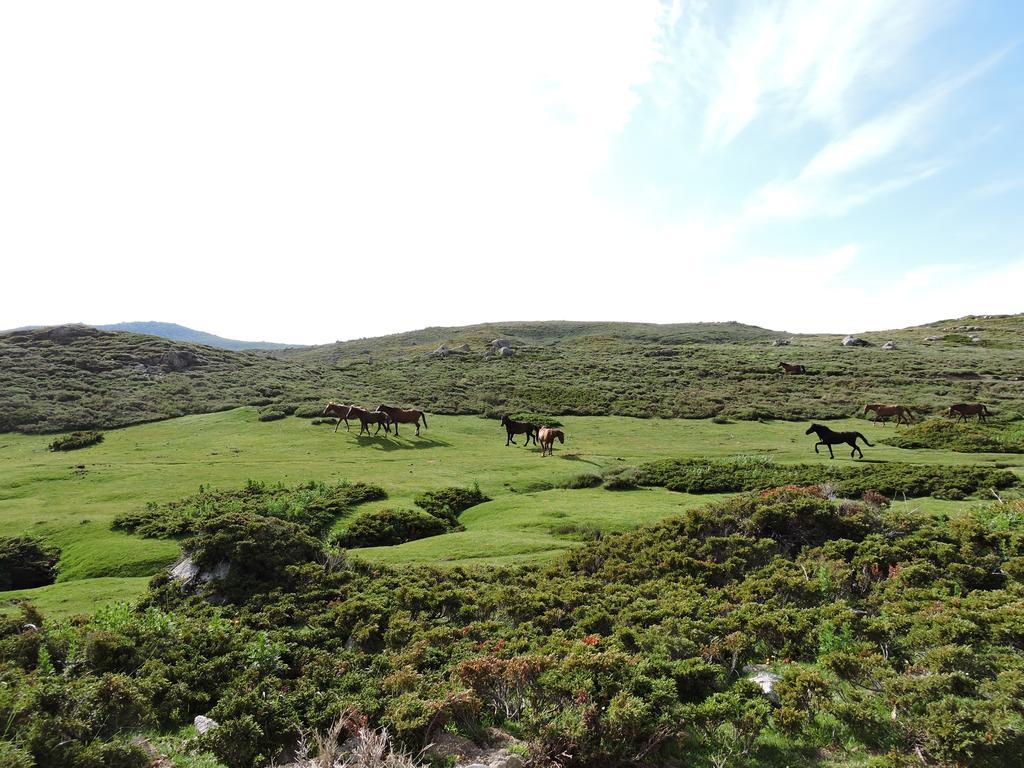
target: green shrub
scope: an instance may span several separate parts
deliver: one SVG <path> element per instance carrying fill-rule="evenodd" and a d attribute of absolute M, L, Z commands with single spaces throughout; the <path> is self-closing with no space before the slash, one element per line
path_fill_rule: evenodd
<path fill-rule="evenodd" d="M 582 473 L 573 476 L 558 484 L 558 488 L 571 489 L 581 489 L 598 487 L 602 484 L 603 480 L 601 476 L 595 473 Z"/>
<path fill-rule="evenodd" d="M 897 434 L 882 441 L 887 444 L 906 449 L 940 449 L 971 453 L 1024 453 L 1024 432 L 1018 429 L 1014 431 L 979 424 L 959 423 L 949 419 L 939 418 L 928 420 L 909 426 Z"/>
<path fill-rule="evenodd" d="M 644 476 L 636 467 L 622 467 L 613 469 L 604 474 L 603 485 L 608 490 L 630 490 L 641 486 L 644 480 Z"/>
<path fill-rule="evenodd" d="M 271 406 L 261 409 L 258 413 L 258 420 L 261 422 L 268 422 L 286 418 L 287 415 L 285 411 L 276 406 Z"/>
<path fill-rule="evenodd" d="M 321 417 L 326 406 L 326 402 L 316 402 L 314 403 L 306 403 L 296 406 L 292 415 L 299 418 L 311 418 Z"/>
<path fill-rule="evenodd" d="M 68 451 L 80 449 L 94 445 L 103 441 L 104 437 L 103 433 L 98 431 L 76 431 L 58 438 L 50 443 L 49 448 L 52 451 Z"/>
<path fill-rule="evenodd" d="M 428 513 L 417 510 L 397 509 L 386 509 L 359 514 L 350 521 L 345 530 L 335 536 L 334 541 L 338 546 L 349 548 L 395 545 L 444 533 L 451 529 L 445 520 Z"/>
<path fill-rule="evenodd" d="M 463 511 L 474 506 L 491 500 L 481 492 L 477 484 L 470 488 L 451 487 L 433 491 L 421 492 L 414 499 L 414 504 L 430 514 L 454 525 Z"/>
<path fill-rule="evenodd" d="M 26 536 L 0 538 L 0 591 L 34 588 L 51 584 L 55 581 L 60 553 L 58 548 L 46 544 L 35 538 Z"/>
<path fill-rule="evenodd" d="M 831 484 L 839 495 L 856 499 L 871 490 L 891 498 L 903 495 L 910 497 L 935 496 L 939 498 L 962 498 L 975 492 L 1008 488 L 1019 484 L 1019 479 L 1011 471 L 979 466 L 924 465 L 894 462 L 874 464 L 840 465 L 832 463 L 786 465 L 760 459 L 716 460 L 686 459 L 668 459 L 641 465 L 640 470 L 643 484 L 663 486 L 670 490 L 689 493 L 716 493 L 761 490 L 789 484 L 803 486 Z"/>

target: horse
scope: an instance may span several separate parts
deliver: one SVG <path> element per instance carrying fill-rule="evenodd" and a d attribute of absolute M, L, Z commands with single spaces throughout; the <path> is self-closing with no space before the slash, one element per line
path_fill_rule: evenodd
<path fill-rule="evenodd" d="M 403 409 L 382 404 L 375 409 L 386 414 L 391 424 L 395 425 L 395 434 L 399 437 L 398 428 L 398 424 L 403 423 L 416 425 L 416 436 L 420 436 L 420 419 L 422 419 L 423 427 L 427 428 L 427 421 L 424 412 L 416 409 Z"/>
<path fill-rule="evenodd" d="M 556 437 L 560 443 L 564 444 L 564 431 L 546 426 L 542 426 L 538 432 L 538 436 L 542 450 L 542 457 L 546 454 L 553 455 L 553 444 Z"/>
<path fill-rule="evenodd" d="M 335 434 L 343 420 L 346 425 L 346 429 L 349 430 L 349 424 L 348 419 L 352 406 L 340 404 L 330 401 L 321 414 L 324 416 L 335 416 L 338 420 L 336 425 Z"/>
<path fill-rule="evenodd" d="M 864 410 L 865 415 L 870 411 L 874 411 L 875 415 L 874 422 L 876 423 L 880 421 L 885 424 L 889 416 L 896 416 L 896 422 L 898 426 L 900 423 L 909 424 L 912 419 L 911 409 L 906 406 L 895 404 L 866 404 Z"/>
<path fill-rule="evenodd" d="M 979 422 L 983 422 L 987 421 L 986 416 L 991 415 L 989 411 L 985 405 L 980 403 L 972 404 L 965 404 L 961 403 L 952 405 L 944 412 L 944 416 L 951 417 L 955 412 L 958 416 L 957 423 L 961 421 L 967 421 L 969 416 L 977 416 Z"/>
<path fill-rule="evenodd" d="M 349 406 L 349 417 L 359 419 L 361 424 L 359 435 L 365 430 L 369 437 L 369 433 L 368 424 L 377 424 L 377 428 L 373 435 L 375 436 L 379 433 L 381 425 L 384 426 L 386 435 L 390 433 L 390 418 L 386 412 L 374 411 L 370 411 L 354 406 Z"/>
<path fill-rule="evenodd" d="M 851 459 L 858 452 L 863 459 L 863 453 L 856 443 L 857 437 L 870 447 L 874 447 L 860 432 L 836 432 L 825 426 L 817 424 L 813 424 L 806 430 L 805 434 L 809 435 L 813 433 L 819 438 L 819 442 L 815 444 L 815 452 L 819 454 L 818 445 L 826 445 L 830 453 L 830 458 L 834 459 L 834 455 L 831 445 L 843 443 L 852 446 Z"/>
<path fill-rule="evenodd" d="M 778 365 L 784 369 L 784 374 L 806 374 L 807 372 L 805 367 L 801 364 L 792 364 L 781 362 Z"/>
<path fill-rule="evenodd" d="M 503 415 L 501 419 L 501 425 L 505 427 L 507 432 L 507 436 L 506 447 L 510 444 L 517 444 L 513 438 L 514 435 L 526 433 L 526 439 L 524 446 L 528 447 L 531 437 L 536 447 L 537 443 L 537 433 L 539 429 L 538 425 L 527 422 L 520 422 L 510 419 L 507 415 Z"/>

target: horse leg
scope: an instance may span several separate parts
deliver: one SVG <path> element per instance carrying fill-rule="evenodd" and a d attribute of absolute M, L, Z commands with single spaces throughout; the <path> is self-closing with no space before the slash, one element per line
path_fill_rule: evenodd
<path fill-rule="evenodd" d="M 415 423 L 416 425 L 416 436 L 420 436 L 420 422 L 418 417 Z"/>
<path fill-rule="evenodd" d="M 817 455 L 819 453 L 818 446 L 822 445 L 825 443 L 821 441 L 817 442 L 814 447 Z"/>
<path fill-rule="evenodd" d="M 349 431 L 350 431 L 350 427 L 349 422 L 347 418 L 344 419 L 346 426 L 346 430 Z"/>
<path fill-rule="evenodd" d="M 506 447 L 512 442 L 512 432 L 507 430 L 507 434 Z"/>
<path fill-rule="evenodd" d="M 339 427 L 342 420 L 340 417 L 337 421 L 336 426 L 335 433 L 337 433 Z"/>
<path fill-rule="evenodd" d="M 834 455 L 831 443 L 825 443 L 829 450 L 831 459 L 834 459 Z"/>

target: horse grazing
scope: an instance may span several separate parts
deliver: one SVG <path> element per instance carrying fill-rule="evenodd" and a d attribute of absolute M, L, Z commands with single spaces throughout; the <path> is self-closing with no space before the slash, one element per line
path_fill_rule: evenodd
<path fill-rule="evenodd" d="M 979 422 L 985 422 L 987 417 L 990 413 L 986 406 L 980 403 L 972 404 L 965 404 L 961 403 L 952 405 L 944 412 L 945 416 L 950 417 L 954 414 L 958 415 L 957 424 L 961 421 L 967 421 L 969 416 L 977 416 Z"/>
<path fill-rule="evenodd" d="M 336 425 L 335 434 L 343 420 L 346 425 L 346 429 L 349 430 L 349 424 L 348 419 L 352 406 L 339 404 L 332 401 L 325 408 L 322 413 L 323 416 L 335 416 L 338 420 Z"/>
<path fill-rule="evenodd" d="M 507 432 L 507 436 L 506 447 L 510 444 L 517 444 L 513 436 L 519 434 L 525 434 L 526 438 L 524 446 L 528 447 L 531 437 L 536 447 L 537 443 L 537 433 L 539 429 L 538 425 L 527 422 L 520 422 L 510 419 L 507 415 L 503 415 L 501 421 L 501 425 L 505 427 Z"/>
<path fill-rule="evenodd" d="M 784 374 L 807 374 L 806 367 L 801 364 L 792 364 L 781 362 L 778 365 L 784 369 Z"/>
<path fill-rule="evenodd" d="M 911 409 L 906 406 L 895 404 L 866 404 L 864 410 L 865 415 L 870 411 L 874 411 L 875 414 L 874 423 L 881 421 L 884 426 L 889 416 L 896 416 L 896 422 L 898 426 L 900 423 L 909 424 L 912 419 Z"/>
<path fill-rule="evenodd" d="M 422 419 L 423 427 L 427 428 L 427 423 L 424 412 L 416 409 L 403 409 L 382 404 L 377 407 L 377 411 L 386 413 L 389 420 L 395 427 L 395 434 L 399 437 L 398 428 L 398 424 L 403 423 L 416 425 L 416 436 L 420 436 L 420 419 Z"/>
<path fill-rule="evenodd" d="M 552 428 L 547 426 L 542 426 L 538 432 L 538 436 L 542 450 L 542 458 L 545 454 L 553 456 L 553 444 L 556 437 L 560 443 L 564 444 L 565 435 L 562 430 Z"/>
<path fill-rule="evenodd" d="M 358 418 L 361 424 L 359 435 L 365 430 L 368 436 L 370 435 L 368 424 L 377 424 L 377 430 L 373 433 L 375 437 L 379 432 L 382 424 L 386 434 L 390 434 L 390 420 L 387 413 L 378 411 L 370 411 L 354 406 L 349 406 L 349 418 Z"/>
<path fill-rule="evenodd" d="M 825 426 L 817 424 L 813 424 L 806 430 L 805 434 L 809 435 L 813 433 L 817 435 L 819 442 L 815 444 L 815 452 L 819 454 L 818 445 L 825 445 L 829 448 L 830 458 L 835 458 L 832 449 L 832 445 L 844 443 L 852 446 L 851 457 L 854 457 L 854 452 L 859 453 L 863 459 L 863 453 L 856 443 L 857 437 L 870 447 L 874 447 L 860 432 L 836 432 Z"/>

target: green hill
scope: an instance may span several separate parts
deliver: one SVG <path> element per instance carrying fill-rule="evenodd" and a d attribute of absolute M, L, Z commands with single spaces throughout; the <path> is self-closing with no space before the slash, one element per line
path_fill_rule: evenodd
<path fill-rule="evenodd" d="M 431 328 L 395 335 L 305 348 L 263 352 L 223 350 L 155 337 L 69 326 L 13 332 L 0 336 L 0 431 L 42 432 L 120 426 L 189 413 L 209 412 L 240 405 L 297 406 L 310 413 L 329 398 L 373 407 L 382 402 L 417 406 L 430 413 L 496 415 L 504 411 L 565 415 L 622 415 L 646 418 L 831 419 L 858 414 L 866 402 L 903 402 L 923 413 L 936 413 L 954 401 L 982 401 L 1001 416 L 1024 414 L 1024 315 L 969 317 L 900 330 L 862 334 L 872 347 L 844 347 L 834 335 L 791 335 L 735 323 L 661 325 L 565 322 L 497 323 L 455 328 Z M 780 376 L 780 361 L 806 365 L 808 376 Z M 183 366 L 174 364 L 174 352 L 195 356 L 196 361 Z M 490 350 L 495 339 L 505 340 L 512 351 Z M 898 349 L 881 348 L 892 339 Z M 781 337 L 788 345 L 772 346 Z"/>

